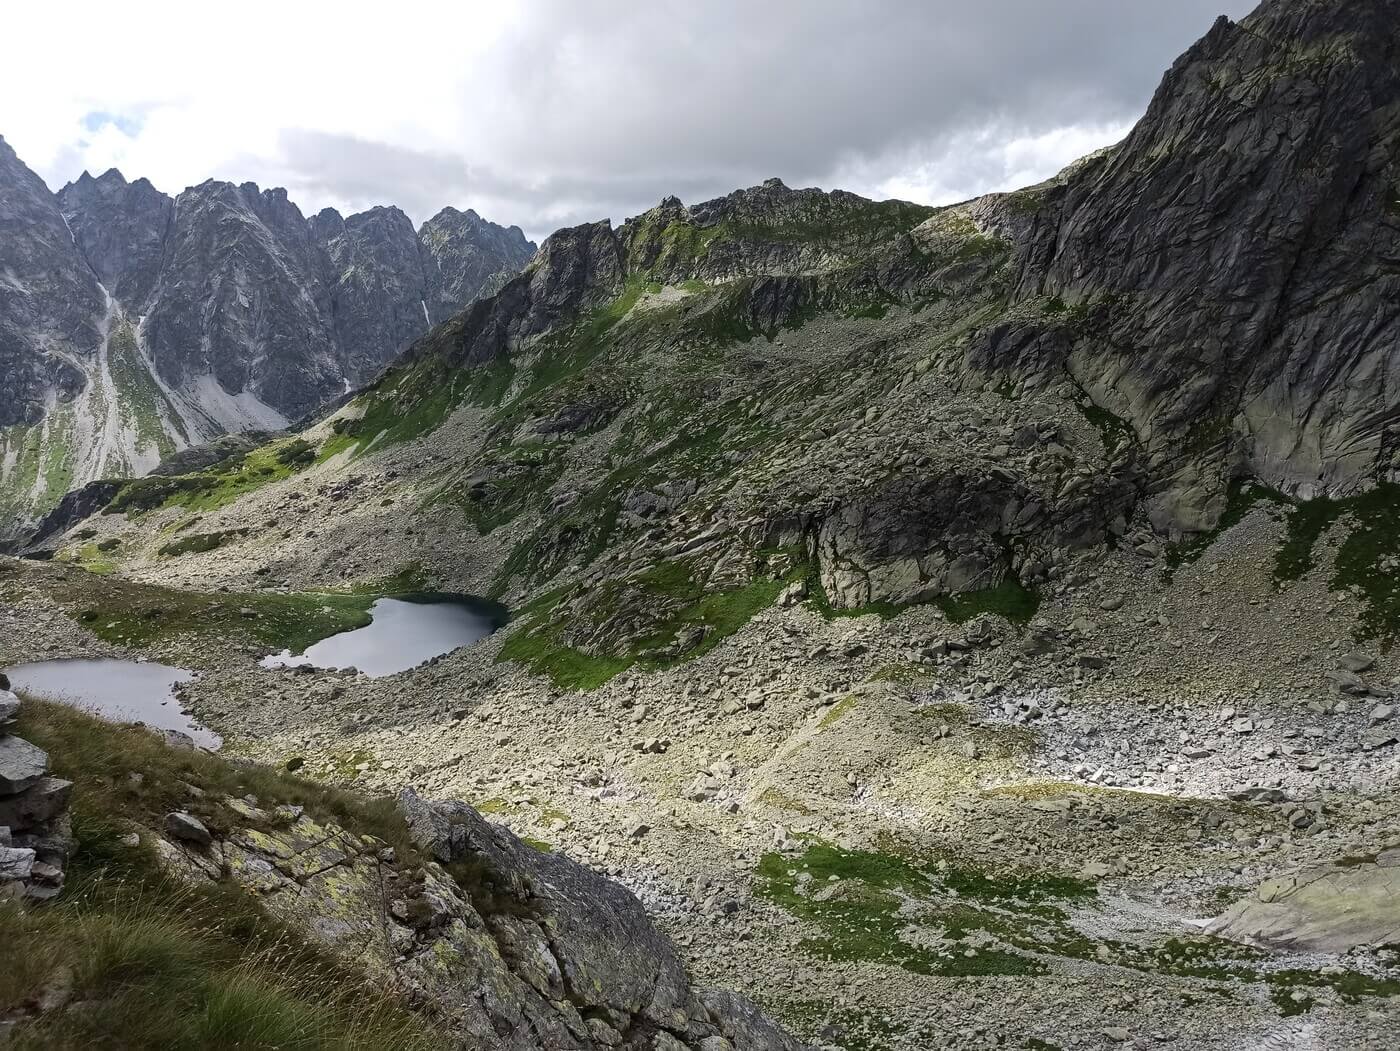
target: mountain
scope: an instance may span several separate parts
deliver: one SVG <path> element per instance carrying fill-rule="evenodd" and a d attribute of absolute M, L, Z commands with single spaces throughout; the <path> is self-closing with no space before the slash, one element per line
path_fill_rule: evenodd
<path fill-rule="evenodd" d="M 1145 116 L 1124 143 L 1048 188 L 987 203 L 977 218 L 1015 245 L 1013 285 L 1018 299 L 1048 296 L 1084 314 L 1080 330 L 993 332 L 969 357 L 980 367 L 1026 374 L 1068 371 L 1100 405 L 1126 419 L 1154 455 L 1170 457 L 1171 494 L 1158 501 L 1161 524 L 1199 529 L 1219 517 L 1225 480 L 1245 473 L 1304 496 L 1355 492 L 1389 476 L 1400 450 L 1395 444 L 1400 336 L 1400 90 L 1395 3 L 1270 2 L 1238 25 L 1224 18 L 1169 71 Z"/>
<path fill-rule="evenodd" d="M 639 217 L 558 230 L 517 276 L 424 334 L 365 388 L 292 433 L 205 465 L 75 493 L 33 546 L 50 564 L 9 562 L 14 658 L 91 648 L 200 667 L 193 707 L 250 757 L 380 789 L 408 776 L 632 885 L 698 976 L 721 975 L 805 1039 L 843 1048 L 1128 1046 L 1164 1040 L 1186 1047 L 1389 1047 L 1400 1003 L 1395 886 L 1400 732 L 1400 484 L 1395 467 L 1400 141 L 1400 0 L 1268 0 L 1245 20 L 1219 22 L 1173 66 L 1130 136 L 1036 186 L 939 208 L 767 182 L 706 202 L 665 199 Z M 283 644 L 275 603 L 308 611 L 397 590 L 487 596 L 512 612 L 495 634 L 389 679 L 262 668 L 256 659 Z"/>
<path fill-rule="evenodd" d="M 6 465 L 0 473 L 0 521 L 28 521 L 53 506 L 66 489 L 96 478 L 141 475 L 167 454 L 227 433 L 282 427 L 364 383 L 431 324 L 493 289 L 527 262 L 535 249 L 517 228 L 503 228 L 448 208 L 416 230 L 399 209 L 378 208 L 344 219 L 331 209 L 307 220 L 283 191 L 209 181 L 170 198 L 142 178 L 130 183 L 115 169 L 95 178 L 87 173 L 54 195 L 6 146 L 0 147 L 0 195 L 7 218 L 6 297 L 0 304 L 6 382 L 16 385 L 2 437 Z"/>

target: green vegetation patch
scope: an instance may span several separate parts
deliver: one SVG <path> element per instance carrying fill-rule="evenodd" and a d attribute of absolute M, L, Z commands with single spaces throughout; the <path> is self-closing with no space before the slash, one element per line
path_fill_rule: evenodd
<path fill-rule="evenodd" d="M 55 582 L 51 593 L 64 610 L 105 641 L 128 646 L 145 646 L 178 638 L 224 638 L 257 642 L 277 649 L 288 648 L 298 652 L 322 638 L 369 624 L 369 608 L 378 594 L 332 593 L 258 593 L 242 594 L 193 592 L 86 574 L 69 574 Z"/>
<path fill-rule="evenodd" d="M 242 456 L 232 457 L 201 472 L 176 476 L 148 476 L 127 482 L 103 510 L 103 514 L 137 514 L 159 508 L 182 507 L 194 511 L 211 511 L 227 505 L 244 495 L 273 482 L 291 477 L 315 461 L 314 449 L 300 437 L 280 440 L 251 451 Z"/>
<path fill-rule="evenodd" d="M 1273 577 L 1280 586 L 1300 579 L 1315 568 L 1315 549 L 1319 540 L 1336 526 L 1345 530 L 1336 552 L 1329 587 L 1358 593 L 1365 601 L 1357 633 L 1361 639 L 1376 639 L 1389 647 L 1400 634 L 1400 578 L 1395 571 L 1400 565 L 1400 484 L 1386 482 L 1355 496 L 1339 499 L 1321 498 L 1305 501 L 1292 499 L 1258 482 L 1237 482 L 1231 487 L 1225 511 L 1216 529 L 1172 548 L 1168 554 L 1169 570 L 1199 558 L 1220 535 L 1243 520 L 1252 509 L 1265 504 L 1285 510 L 1286 536 L 1275 554 Z"/>
<path fill-rule="evenodd" d="M 985 613 L 995 615 L 1017 624 L 1027 624 L 1033 619 L 1041 603 L 1040 593 L 1026 587 L 1014 576 L 1008 575 L 998 584 L 992 588 L 937 597 L 934 601 L 949 619 L 956 623 L 963 623 Z"/>
<path fill-rule="evenodd" d="M 896 854 L 844 850 L 820 843 L 810 847 L 800 858 L 790 859 L 773 852 L 762 857 L 757 870 L 757 893 L 811 925 L 819 932 L 800 943 L 803 951 L 825 960 L 858 960 L 886 963 L 921 975 L 1027 975 L 1044 973 L 1041 961 L 999 945 L 965 946 L 969 930 L 957 905 L 938 918 L 928 912 L 939 891 L 935 877 L 918 865 Z M 917 941 L 900 935 L 920 928 L 935 937 Z"/>
<path fill-rule="evenodd" d="M 553 616 L 562 596 L 552 593 L 547 604 L 536 605 L 502 647 L 497 661 L 513 660 L 550 677 L 561 688 L 593 690 L 636 663 L 647 668 L 660 668 L 695 659 L 709 652 L 773 602 L 793 577 L 759 576 L 743 587 L 710 591 L 705 588 L 691 562 L 664 562 L 627 580 L 614 582 L 590 595 L 586 615 L 593 626 L 605 628 L 613 617 L 628 622 L 654 598 L 662 599 L 655 622 L 642 631 L 633 633 L 612 652 L 590 653 L 569 645 L 563 636 L 572 618 Z"/>
<path fill-rule="evenodd" d="M 174 557 L 190 553 L 206 553 L 220 547 L 229 540 L 247 536 L 252 530 L 248 528 L 240 528 L 206 533 L 187 535 L 163 545 L 157 550 L 161 556 Z"/>
<path fill-rule="evenodd" d="M 826 619 L 875 615 L 888 620 L 915 606 L 930 604 L 937 606 L 949 620 L 955 623 L 963 623 L 985 613 L 1002 617 L 1013 623 L 1024 625 L 1035 617 L 1042 600 L 1038 591 L 1025 587 L 1014 575 L 1008 575 L 994 587 L 975 591 L 937 596 L 925 603 L 904 603 L 878 602 L 851 608 L 836 607 L 831 604 L 815 566 L 808 566 L 805 577 L 811 605 Z"/>
<path fill-rule="evenodd" d="M 1120 448 L 1135 444 L 1138 440 L 1136 432 L 1128 421 L 1084 397 L 1075 402 L 1081 413 L 1099 434 L 1106 452 L 1111 455 Z"/>
<path fill-rule="evenodd" d="M 1012 975 L 1042 973 L 1048 959 L 1059 957 L 1218 983 L 1264 985 L 1283 1015 L 1307 1011 L 1313 1001 L 1309 989 L 1330 988 L 1350 1003 L 1365 997 L 1400 995 L 1400 979 L 1371 976 L 1354 971 L 1335 973 L 1270 968 L 1271 956 L 1258 950 L 1204 935 L 1170 938 L 1154 946 L 1089 936 L 1070 923 L 1070 907 L 1092 908 L 1098 899 L 1095 885 L 1074 878 L 1016 870 L 993 872 L 945 862 L 935 865 L 892 844 L 888 851 L 854 851 L 814 842 L 799 858 L 770 853 L 761 858 L 756 875 L 756 893 L 815 928 L 801 944 L 803 951 L 826 960 L 862 960 L 885 963 L 924 975 Z"/>

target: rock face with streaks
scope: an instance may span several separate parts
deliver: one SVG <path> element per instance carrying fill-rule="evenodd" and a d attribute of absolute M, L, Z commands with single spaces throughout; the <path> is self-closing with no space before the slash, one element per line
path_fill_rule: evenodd
<path fill-rule="evenodd" d="M 1301 496 L 1355 491 L 1399 467 L 1400 277 L 1400 4 L 1393 0 L 1268 0 L 1239 24 L 1223 18 L 1169 70 L 1147 113 L 1125 141 L 1044 188 L 988 199 L 977 211 L 980 221 L 1015 244 L 1015 291 L 1022 297 L 1049 297 L 1072 308 L 1078 325 L 1055 333 L 1002 326 L 989 330 L 970 357 L 983 367 L 1035 373 L 1067 370 L 1096 402 L 1127 420 L 1157 456 L 1170 492 L 1159 500 L 1157 518 L 1166 527 L 1208 525 L 1221 511 L 1222 478 L 1245 472 Z"/>
<path fill-rule="evenodd" d="M 672 944 L 657 931 L 632 893 L 569 859 L 537 850 L 461 803 L 429 803 L 407 788 L 398 802 L 427 863 L 411 863 L 372 839 L 288 805 L 266 810 L 240 798 L 225 800 L 234 827 L 216 839 L 201 819 L 182 812 L 168 814 L 161 834 L 147 834 L 166 867 L 192 881 L 227 878 L 256 896 L 263 907 L 301 934 L 365 968 L 373 979 L 393 985 L 462 1046 L 502 1051 L 799 1051 L 804 1046 L 776 1027 L 746 1000 L 731 993 L 694 988 Z"/>
<path fill-rule="evenodd" d="M 281 428 L 368 381 L 414 339 L 514 275 L 535 251 L 518 228 L 504 228 L 448 208 L 415 231 L 403 211 L 380 207 L 345 218 L 329 209 L 308 220 L 282 191 L 210 180 L 170 198 L 142 178 L 130 183 L 115 169 L 95 178 L 87 172 L 54 195 L 0 139 L 0 484 L 0 537 L 53 507 L 64 492 L 98 478 L 140 476 L 167 455 L 227 433 Z"/>
<path fill-rule="evenodd" d="M 1373 859 L 1321 865 L 1268 880 L 1211 924 L 1208 932 L 1256 946 L 1295 951 L 1343 953 L 1364 945 L 1384 946 L 1400 943 L 1400 848 L 1382 852 Z"/>
<path fill-rule="evenodd" d="M 105 309 L 104 297 L 65 224 L 61 209 L 41 179 L 21 163 L 10 145 L 0 137 L 0 427 L 40 422 L 50 399 L 69 397 L 82 385 L 82 373 L 73 360 L 92 353 L 101 338 L 100 326 Z"/>

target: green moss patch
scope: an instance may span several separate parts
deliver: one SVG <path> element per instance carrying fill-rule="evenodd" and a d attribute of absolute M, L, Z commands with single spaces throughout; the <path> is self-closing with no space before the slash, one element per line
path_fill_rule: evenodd
<path fill-rule="evenodd" d="M 194 511 L 210 511 L 228 505 L 242 496 L 273 482 L 291 477 L 315 461 L 311 447 L 300 438 L 292 438 L 278 441 L 225 461 L 201 472 L 176 476 L 149 476 L 127 482 L 103 510 L 103 514 L 137 514 L 159 508 L 181 507 Z"/>
<path fill-rule="evenodd" d="M 252 531 L 248 527 L 207 533 L 185 535 L 160 547 L 157 552 L 163 557 L 174 557 L 191 553 L 205 553 L 215 550 L 230 540 L 246 536 Z"/>

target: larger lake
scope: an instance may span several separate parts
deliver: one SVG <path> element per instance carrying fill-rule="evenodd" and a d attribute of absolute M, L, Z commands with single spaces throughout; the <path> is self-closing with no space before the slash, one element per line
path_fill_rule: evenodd
<path fill-rule="evenodd" d="M 176 686 L 195 677 L 189 671 L 156 663 L 114 659 L 91 659 L 73 658 L 20 664 L 4 669 L 13 689 L 38 697 L 70 704 L 118 722 L 141 723 L 158 729 L 178 731 L 205 748 L 218 749 L 222 742 L 218 735 L 200 724 L 184 711 L 173 693 Z"/>
<path fill-rule="evenodd" d="M 365 627 L 334 635 L 310 646 L 301 656 L 286 651 L 266 657 L 261 662 L 264 667 L 310 666 L 322 669 L 355 669 L 373 678 L 399 673 L 488 636 L 507 621 L 506 610 L 494 602 L 458 595 L 423 595 L 376 599 L 370 608 L 371 623 Z"/>

